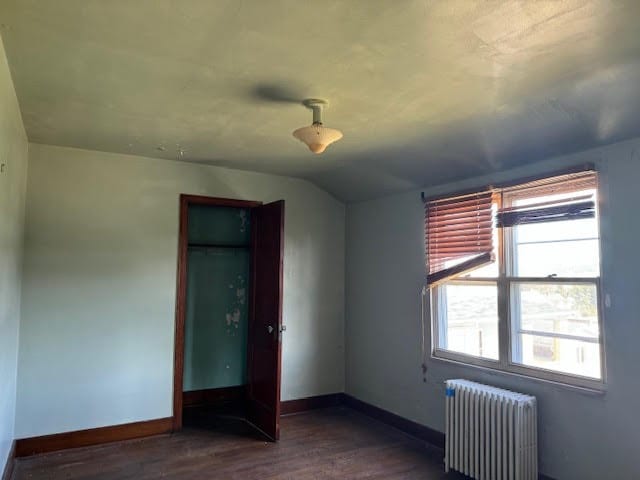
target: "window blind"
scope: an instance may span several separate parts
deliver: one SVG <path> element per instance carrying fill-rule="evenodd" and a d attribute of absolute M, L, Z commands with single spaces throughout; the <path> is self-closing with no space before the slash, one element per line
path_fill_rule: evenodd
<path fill-rule="evenodd" d="M 425 206 L 425 222 L 427 261 L 427 285 L 432 286 L 493 261 L 493 230 L 494 226 L 492 206 L 493 193 L 489 190 L 473 194 L 439 200 L 426 201 Z"/>
<path fill-rule="evenodd" d="M 595 171 L 588 171 L 577 173 L 562 175 L 502 189 L 503 194 L 508 194 L 513 206 L 500 209 L 497 215 L 497 227 L 511 227 L 516 225 L 571 220 L 595 217 L 596 206 L 594 193 L 590 193 L 589 190 L 595 190 L 597 186 L 597 177 Z M 518 206 L 519 201 L 535 197 L 542 197 L 540 202 L 532 204 L 523 203 Z"/>

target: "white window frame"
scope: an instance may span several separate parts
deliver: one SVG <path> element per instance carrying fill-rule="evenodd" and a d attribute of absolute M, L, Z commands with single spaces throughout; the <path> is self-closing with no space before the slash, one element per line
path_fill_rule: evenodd
<path fill-rule="evenodd" d="M 498 277 L 463 277 L 445 282 L 450 285 L 474 285 L 491 284 L 497 286 L 497 294 L 499 361 L 439 348 L 441 335 L 447 335 L 440 328 L 440 321 L 446 313 L 440 311 L 443 300 L 444 289 L 437 286 L 431 289 L 430 298 L 431 328 L 431 358 L 459 363 L 518 375 L 580 389 L 601 392 L 606 389 L 606 362 L 603 329 L 603 305 L 601 289 L 602 255 L 599 255 L 599 277 L 520 277 L 506 275 L 512 270 L 513 250 L 515 245 L 510 228 L 498 228 L 497 260 L 499 268 Z M 519 364 L 513 361 L 513 342 L 515 330 L 511 312 L 511 287 L 513 283 L 526 283 L 585 284 L 594 285 L 596 290 L 599 336 L 597 340 L 600 352 L 600 379 Z M 593 341 L 589 338 L 545 332 L 543 336 L 562 338 L 571 337 L 583 341 Z M 598 247 L 601 254 L 601 229 L 598 221 Z M 596 189 L 596 199 L 600 190 Z"/>

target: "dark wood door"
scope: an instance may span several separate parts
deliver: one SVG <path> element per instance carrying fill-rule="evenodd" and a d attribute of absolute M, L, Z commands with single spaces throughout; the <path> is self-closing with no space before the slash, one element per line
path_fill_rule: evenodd
<path fill-rule="evenodd" d="M 284 200 L 252 208 L 253 253 L 252 264 L 252 307 L 250 317 L 248 344 L 248 378 L 247 401 L 247 420 L 274 441 L 279 439 L 281 360 L 283 260 L 284 230 Z"/>

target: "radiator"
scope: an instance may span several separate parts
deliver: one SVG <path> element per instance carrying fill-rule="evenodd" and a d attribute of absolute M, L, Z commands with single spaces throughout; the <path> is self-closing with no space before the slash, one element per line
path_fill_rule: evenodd
<path fill-rule="evenodd" d="M 537 410 L 535 397 L 493 387 L 465 380 L 446 380 L 446 412 L 445 471 L 455 470 L 475 479 L 482 480 L 538 480 L 537 454 Z"/>

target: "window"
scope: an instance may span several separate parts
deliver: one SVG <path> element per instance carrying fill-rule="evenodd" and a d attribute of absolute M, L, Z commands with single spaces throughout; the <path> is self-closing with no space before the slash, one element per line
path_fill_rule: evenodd
<path fill-rule="evenodd" d="M 547 178 L 513 186 L 493 188 L 477 193 L 426 202 L 426 229 L 428 269 L 427 283 L 431 294 L 433 345 L 434 356 L 581 386 L 599 388 L 603 380 L 603 367 L 599 300 L 600 268 L 597 208 L 597 181 L 595 171 L 586 171 Z"/>

